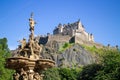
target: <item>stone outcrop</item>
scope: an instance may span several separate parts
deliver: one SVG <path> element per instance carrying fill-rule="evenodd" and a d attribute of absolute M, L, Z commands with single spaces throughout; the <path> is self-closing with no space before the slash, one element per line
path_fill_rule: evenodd
<path fill-rule="evenodd" d="M 50 59 L 55 61 L 56 62 L 56 66 L 59 67 L 76 67 L 83 66 L 88 64 L 92 64 L 92 63 L 96 62 L 96 60 L 91 53 L 85 50 L 81 45 L 77 44 L 75 44 L 69 47 L 68 47 L 65 51 L 59 52 L 58 48 L 59 49 L 62 44 L 63 46 L 63 43 L 59 43 L 55 42 L 57 43 L 53 43 L 53 45 L 57 45 L 53 47 L 47 44 L 47 45 L 43 47 L 43 53 L 42 51 L 41 56 L 47 59 Z"/>

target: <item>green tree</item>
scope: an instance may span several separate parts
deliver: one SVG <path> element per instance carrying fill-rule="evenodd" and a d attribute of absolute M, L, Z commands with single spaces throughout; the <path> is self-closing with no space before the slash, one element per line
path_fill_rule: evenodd
<path fill-rule="evenodd" d="M 59 73 L 58 68 L 53 68 L 49 69 L 45 71 L 43 71 L 44 76 L 44 80 L 61 80 L 60 77 Z"/>
<path fill-rule="evenodd" d="M 81 69 L 76 68 L 78 69 L 64 68 L 52 68 L 50 69 L 49 69 L 45 71 L 43 71 L 43 73 L 45 76 L 44 75 L 44 80 L 77 80 L 78 74 Z"/>
<path fill-rule="evenodd" d="M 101 57 L 101 62 L 98 64 L 94 64 L 88 65 L 83 67 L 83 69 L 80 73 L 78 80 L 120 80 L 120 52 L 117 50 L 105 50 L 101 52 L 104 52 L 103 56 L 102 54 Z"/>
<path fill-rule="evenodd" d="M 103 58 L 101 62 L 101 63 L 103 67 L 97 74 L 98 75 L 94 78 L 97 80 L 120 80 L 120 52 L 116 50 L 109 50 L 108 52 L 107 50 L 103 56 Z"/>
<path fill-rule="evenodd" d="M 60 77 L 61 75 L 61 80 L 77 80 L 78 74 L 79 69 L 78 72 L 76 69 L 68 68 L 60 68 L 59 71 Z"/>
<path fill-rule="evenodd" d="M 96 75 L 96 74 L 100 69 L 101 71 L 102 66 L 99 64 L 89 64 L 91 65 L 84 66 L 82 71 L 81 71 L 79 76 L 78 79 L 79 80 L 93 80 Z"/>
<path fill-rule="evenodd" d="M 9 57 L 11 55 L 10 52 L 10 51 L 7 44 L 7 39 L 6 38 L 2 38 L 1 40 L 0 38 L 0 80 L 12 80 L 12 73 L 11 75 L 12 71 L 13 70 L 9 70 L 4 67 L 5 65 L 5 59 Z"/>

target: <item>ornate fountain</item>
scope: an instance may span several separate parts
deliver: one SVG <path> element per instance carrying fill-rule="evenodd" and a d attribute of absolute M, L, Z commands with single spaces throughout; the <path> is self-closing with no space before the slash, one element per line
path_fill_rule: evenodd
<path fill-rule="evenodd" d="M 6 61 L 6 68 L 12 69 L 16 71 L 13 75 L 13 80 L 43 80 L 43 73 L 42 75 L 41 71 L 46 69 L 49 68 L 53 67 L 55 64 L 55 62 L 51 60 L 47 59 L 43 59 L 40 55 L 40 53 L 42 49 L 42 48 L 38 43 L 37 39 L 34 38 L 34 26 L 36 23 L 33 18 L 33 14 L 31 14 L 31 16 L 29 20 L 29 24 L 30 28 L 29 31 L 32 33 L 30 33 L 28 42 L 27 43 L 25 38 L 22 39 L 24 40 L 18 41 L 22 44 L 20 45 L 19 45 L 16 55 L 10 58 L 7 58 Z"/>

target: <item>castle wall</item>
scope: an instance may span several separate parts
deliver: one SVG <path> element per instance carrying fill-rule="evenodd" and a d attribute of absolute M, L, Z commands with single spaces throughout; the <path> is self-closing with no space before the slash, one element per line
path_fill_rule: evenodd
<path fill-rule="evenodd" d="M 83 32 L 79 32 L 78 34 L 78 31 L 75 35 L 77 41 L 78 38 L 79 41 L 79 39 L 87 41 L 90 41 L 88 39 L 88 35 L 87 35 Z"/>
<path fill-rule="evenodd" d="M 76 36 L 74 36 L 74 40 L 75 42 L 74 43 L 84 44 L 82 39 L 80 37 Z"/>
<path fill-rule="evenodd" d="M 103 45 L 93 42 L 85 40 L 87 38 L 84 38 L 83 34 L 82 37 L 79 33 L 79 35 L 74 35 L 76 36 L 71 37 L 68 35 L 54 35 L 44 36 L 39 38 L 39 43 L 45 45 L 45 44 L 53 42 L 62 43 L 69 42 L 67 43 L 71 42 L 85 45 L 90 46 L 96 46 L 98 48 L 102 48 L 103 46 Z"/>
<path fill-rule="evenodd" d="M 48 42 L 51 41 L 64 42 L 70 42 L 68 41 L 72 38 L 68 35 L 63 36 L 65 35 L 52 35 L 48 37 Z"/>
<path fill-rule="evenodd" d="M 43 44 L 43 45 L 47 43 L 48 41 L 48 36 L 44 36 L 46 37 L 40 37 L 39 40 L 39 44 Z"/>
<path fill-rule="evenodd" d="M 74 36 L 74 39 L 75 43 L 81 44 L 89 46 L 96 46 L 98 48 L 103 48 L 103 45 L 101 44 L 89 41 L 86 41 L 81 38 L 77 36 Z"/>

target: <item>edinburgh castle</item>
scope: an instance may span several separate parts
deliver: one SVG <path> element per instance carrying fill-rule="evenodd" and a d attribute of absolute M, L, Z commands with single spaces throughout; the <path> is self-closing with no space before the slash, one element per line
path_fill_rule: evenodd
<path fill-rule="evenodd" d="M 73 23 L 64 24 L 62 25 L 63 24 L 58 24 L 58 26 L 54 28 L 56 29 L 53 30 L 53 34 L 47 33 L 47 36 L 38 36 L 37 39 L 39 40 L 40 44 L 46 45 L 45 44 L 53 42 L 66 43 L 66 42 L 69 43 L 77 43 L 86 45 L 90 46 L 94 46 L 93 45 L 97 47 L 102 47 L 104 46 L 100 44 L 95 42 L 94 39 L 94 37 L 92 33 L 89 33 L 85 31 L 85 27 L 84 26 L 81 22 L 80 20 L 77 21 Z"/>

